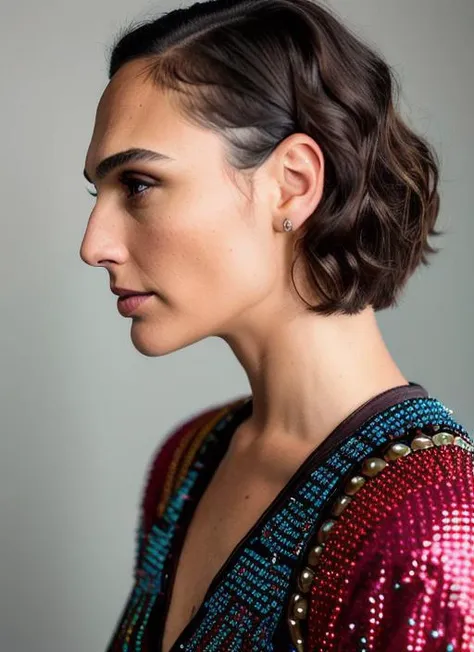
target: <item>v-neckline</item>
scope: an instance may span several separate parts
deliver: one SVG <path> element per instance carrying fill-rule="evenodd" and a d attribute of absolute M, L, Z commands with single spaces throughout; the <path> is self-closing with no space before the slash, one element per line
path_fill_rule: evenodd
<path fill-rule="evenodd" d="M 212 579 L 197 610 L 182 630 L 168 652 L 177 652 L 185 648 L 179 646 L 195 631 L 202 616 L 205 605 L 228 568 L 265 521 L 280 505 L 309 469 L 318 464 L 346 439 L 352 433 L 357 430 L 371 418 L 403 401 L 414 398 L 426 398 L 430 395 L 419 383 L 409 382 L 410 384 L 397 386 L 384 391 L 366 401 L 343 419 L 319 445 L 309 453 L 256 521 L 239 540 Z M 212 460 L 209 464 L 191 492 L 190 500 L 187 501 L 178 522 L 184 525 L 174 540 L 173 561 L 160 606 L 162 611 L 157 626 L 157 652 L 163 652 L 163 644 L 164 630 L 168 615 L 176 577 L 177 569 L 183 549 L 185 538 L 199 501 L 215 474 L 229 446 L 234 433 L 241 424 L 252 415 L 254 399 L 250 396 L 238 403 L 223 431 L 219 433 L 213 451 Z M 216 431 L 220 421 L 208 434 L 203 443 Z"/>

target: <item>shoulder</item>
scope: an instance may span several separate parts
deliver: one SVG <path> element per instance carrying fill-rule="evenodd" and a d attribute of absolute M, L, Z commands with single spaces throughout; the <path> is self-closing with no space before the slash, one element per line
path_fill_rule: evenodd
<path fill-rule="evenodd" d="M 410 641 L 417 640 L 423 652 L 442 648 L 430 647 L 446 643 L 445 649 L 467 649 L 461 645 L 468 635 L 474 637 L 471 627 L 474 620 L 474 448 L 469 438 L 446 432 L 429 437 L 419 434 L 418 443 L 427 447 L 395 450 L 392 459 L 373 477 L 367 478 L 338 519 L 327 541 L 312 589 L 310 628 L 314 636 L 321 636 L 323 624 L 333 616 L 348 650 L 365 638 L 372 638 L 375 648 L 390 652 L 409 648 Z M 331 581 L 336 600 L 332 614 L 326 611 L 327 606 L 318 597 Z"/>
<path fill-rule="evenodd" d="M 246 398 L 239 398 L 211 406 L 194 413 L 175 425 L 165 436 L 151 456 L 146 474 L 141 500 L 141 516 L 145 530 L 148 531 L 157 512 L 166 500 L 167 495 L 171 492 L 177 480 L 176 472 L 179 462 L 185 458 L 186 454 L 195 444 L 198 437 L 203 436 L 214 426 L 217 421 L 230 411 L 237 408 Z"/>
<path fill-rule="evenodd" d="M 360 551 L 357 567 L 352 580 L 354 590 L 359 587 L 363 576 L 374 576 L 383 567 L 393 573 L 397 569 L 408 568 L 412 571 L 416 566 L 415 559 L 424 564 L 426 580 L 430 572 L 436 571 L 451 576 L 459 569 L 460 556 L 466 553 L 470 558 L 471 581 L 474 580 L 474 466 L 474 449 L 453 445 L 440 445 L 427 450 L 419 451 L 388 465 L 380 476 L 369 481 L 365 491 L 361 492 L 357 507 L 359 514 L 364 510 L 367 529 L 364 544 Z M 413 572 L 404 581 L 417 574 Z"/>

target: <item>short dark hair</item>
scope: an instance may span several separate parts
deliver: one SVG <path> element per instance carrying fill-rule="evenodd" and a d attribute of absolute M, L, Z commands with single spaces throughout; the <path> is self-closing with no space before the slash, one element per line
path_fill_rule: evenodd
<path fill-rule="evenodd" d="M 396 305 L 400 291 L 419 264 L 428 265 L 427 255 L 439 252 L 428 243 L 428 237 L 443 234 L 434 228 L 439 209 L 438 176 L 439 161 L 435 151 L 401 119 L 395 105 L 401 84 L 380 53 L 365 44 L 328 9 L 311 0 L 210 0 L 163 14 L 155 20 L 135 24 L 120 33 L 111 49 L 109 79 L 127 62 L 138 59 L 150 59 L 149 73 L 159 87 L 180 92 L 179 104 L 190 119 L 222 135 L 231 166 L 241 171 L 259 167 L 281 141 L 293 133 L 306 133 L 318 143 L 326 160 L 323 196 L 313 214 L 304 222 L 295 243 L 295 253 L 304 256 L 311 284 L 318 298 L 318 306 L 307 306 L 319 314 L 355 314 L 370 304 L 376 311 Z"/>

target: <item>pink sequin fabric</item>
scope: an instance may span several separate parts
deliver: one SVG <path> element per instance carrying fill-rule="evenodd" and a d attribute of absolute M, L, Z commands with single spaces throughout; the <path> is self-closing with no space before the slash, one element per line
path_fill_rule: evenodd
<path fill-rule="evenodd" d="M 315 652 L 474 652 L 474 456 L 473 451 L 452 445 L 420 450 L 392 462 L 378 475 L 367 482 L 340 516 L 327 541 L 311 588 L 305 649 Z"/>

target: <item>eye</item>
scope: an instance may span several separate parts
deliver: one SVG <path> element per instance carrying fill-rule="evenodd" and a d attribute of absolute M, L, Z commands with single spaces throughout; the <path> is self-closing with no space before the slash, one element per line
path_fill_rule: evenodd
<path fill-rule="evenodd" d="M 125 172 L 120 176 L 119 181 L 128 191 L 127 198 L 132 200 L 137 201 L 152 187 L 161 185 L 161 180 L 157 180 L 153 183 L 149 183 L 141 179 L 131 176 L 129 172 Z M 91 190 L 87 188 L 87 192 L 93 197 L 97 197 L 98 195 L 97 191 Z"/>
<path fill-rule="evenodd" d="M 120 177 L 120 182 L 127 188 L 129 192 L 127 196 L 130 199 L 135 198 L 139 196 L 143 196 L 149 189 L 151 185 L 143 181 L 143 180 L 127 176 Z"/>

